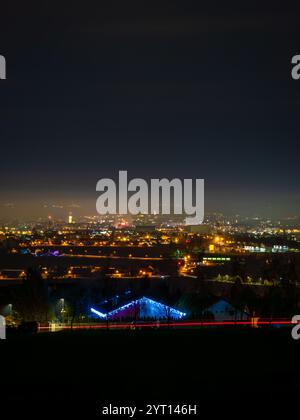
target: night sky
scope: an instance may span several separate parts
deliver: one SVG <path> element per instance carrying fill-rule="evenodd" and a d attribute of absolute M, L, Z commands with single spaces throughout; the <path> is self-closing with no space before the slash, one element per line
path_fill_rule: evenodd
<path fill-rule="evenodd" d="M 275 1 L 215 2 L 162 1 L 157 3 L 136 1 L 59 2 L 41 1 L 12 2 L 8 5 L 1 5 L 0 53 L 7 59 L 7 80 L 0 80 L 0 131 L 1 147 L 0 216 L 35 217 L 50 211 L 44 205 L 78 205 L 82 214 L 95 214 L 96 182 L 101 177 L 115 177 L 119 170 L 127 169 L 130 177 L 157 178 L 163 177 L 204 178 L 206 187 L 206 209 L 234 213 L 280 216 L 299 215 L 300 204 L 299 193 L 300 82 L 291 78 L 291 56 L 300 53 L 300 37 L 299 12 L 290 4 Z"/>

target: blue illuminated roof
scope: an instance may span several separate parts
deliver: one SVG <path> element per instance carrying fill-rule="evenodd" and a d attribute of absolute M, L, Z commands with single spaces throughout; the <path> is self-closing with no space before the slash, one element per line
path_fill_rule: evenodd
<path fill-rule="evenodd" d="M 160 319 L 167 318 L 180 319 L 185 317 L 186 313 L 183 312 L 164 304 L 143 296 L 139 299 L 133 300 L 121 306 L 106 313 L 100 311 L 92 307 L 90 311 L 101 318 L 122 317 L 122 313 L 128 310 L 138 307 L 139 309 L 139 318 L 153 318 Z"/>

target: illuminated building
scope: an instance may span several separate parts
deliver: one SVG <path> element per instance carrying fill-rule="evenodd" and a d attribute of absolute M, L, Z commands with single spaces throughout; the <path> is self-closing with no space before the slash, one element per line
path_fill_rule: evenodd
<path fill-rule="evenodd" d="M 110 311 L 106 313 L 103 311 L 98 310 L 94 308 L 91 308 L 91 312 L 101 318 L 110 319 L 118 319 L 122 318 L 127 319 L 141 319 L 145 318 L 164 319 L 183 319 L 187 314 L 183 312 L 171 307 L 153 300 L 146 297 L 142 297 L 138 299 L 133 300 L 128 303 Z"/>

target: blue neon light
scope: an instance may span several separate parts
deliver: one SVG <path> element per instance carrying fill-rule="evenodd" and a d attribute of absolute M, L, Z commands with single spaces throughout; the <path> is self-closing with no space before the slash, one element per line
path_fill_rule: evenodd
<path fill-rule="evenodd" d="M 107 316 L 107 314 L 104 314 L 97 310 L 93 308 L 90 308 L 91 312 L 92 312 L 102 318 L 106 318 Z"/>
<path fill-rule="evenodd" d="M 109 312 L 108 315 L 111 316 L 117 314 L 119 312 L 124 310 L 125 309 L 138 304 L 139 302 L 139 300 L 135 300 L 130 302 L 129 303 L 122 306 L 116 309 Z"/>
<path fill-rule="evenodd" d="M 136 305 L 140 304 L 140 317 L 167 318 L 172 317 L 170 318 L 180 319 L 184 318 L 187 314 L 183 312 L 171 307 L 155 301 L 146 297 L 143 297 L 136 300 L 130 302 L 105 314 L 102 313 L 91 307 L 91 311 L 102 318 L 105 318 L 113 316 L 124 310 Z"/>

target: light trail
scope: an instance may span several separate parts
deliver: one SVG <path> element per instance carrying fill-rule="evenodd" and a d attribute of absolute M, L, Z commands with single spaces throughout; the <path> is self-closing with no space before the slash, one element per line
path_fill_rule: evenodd
<path fill-rule="evenodd" d="M 162 257 L 140 257 L 134 256 L 130 257 L 126 256 L 115 256 L 117 255 L 111 256 L 98 255 L 88 254 L 63 254 L 62 257 L 75 257 L 84 258 L 111 259 L 120 259 L 137 260 L 141 260 L 160 261 L 165 259 Z"/>
<path fill-rule="evenodd" d="M 296 325 L 290 320 L 285 320 L 281 319 L 277 320 L 250 321 L 197 321 L 175 322 L 157 322 L 159 321 L 148 323 L 109 323 L 77 325 L 55 325 L 54 329 L 50 326 L 39 326 L 39 332 L 57 332 L 65 330 L 75 330 L 108 329 L 129 329 L 152 328 L 156 329 L 173 327 L 177 328 L 194 327 L 207 327 L 246 326 L 254 328 L 261 326 L 283 326 Z"/>

